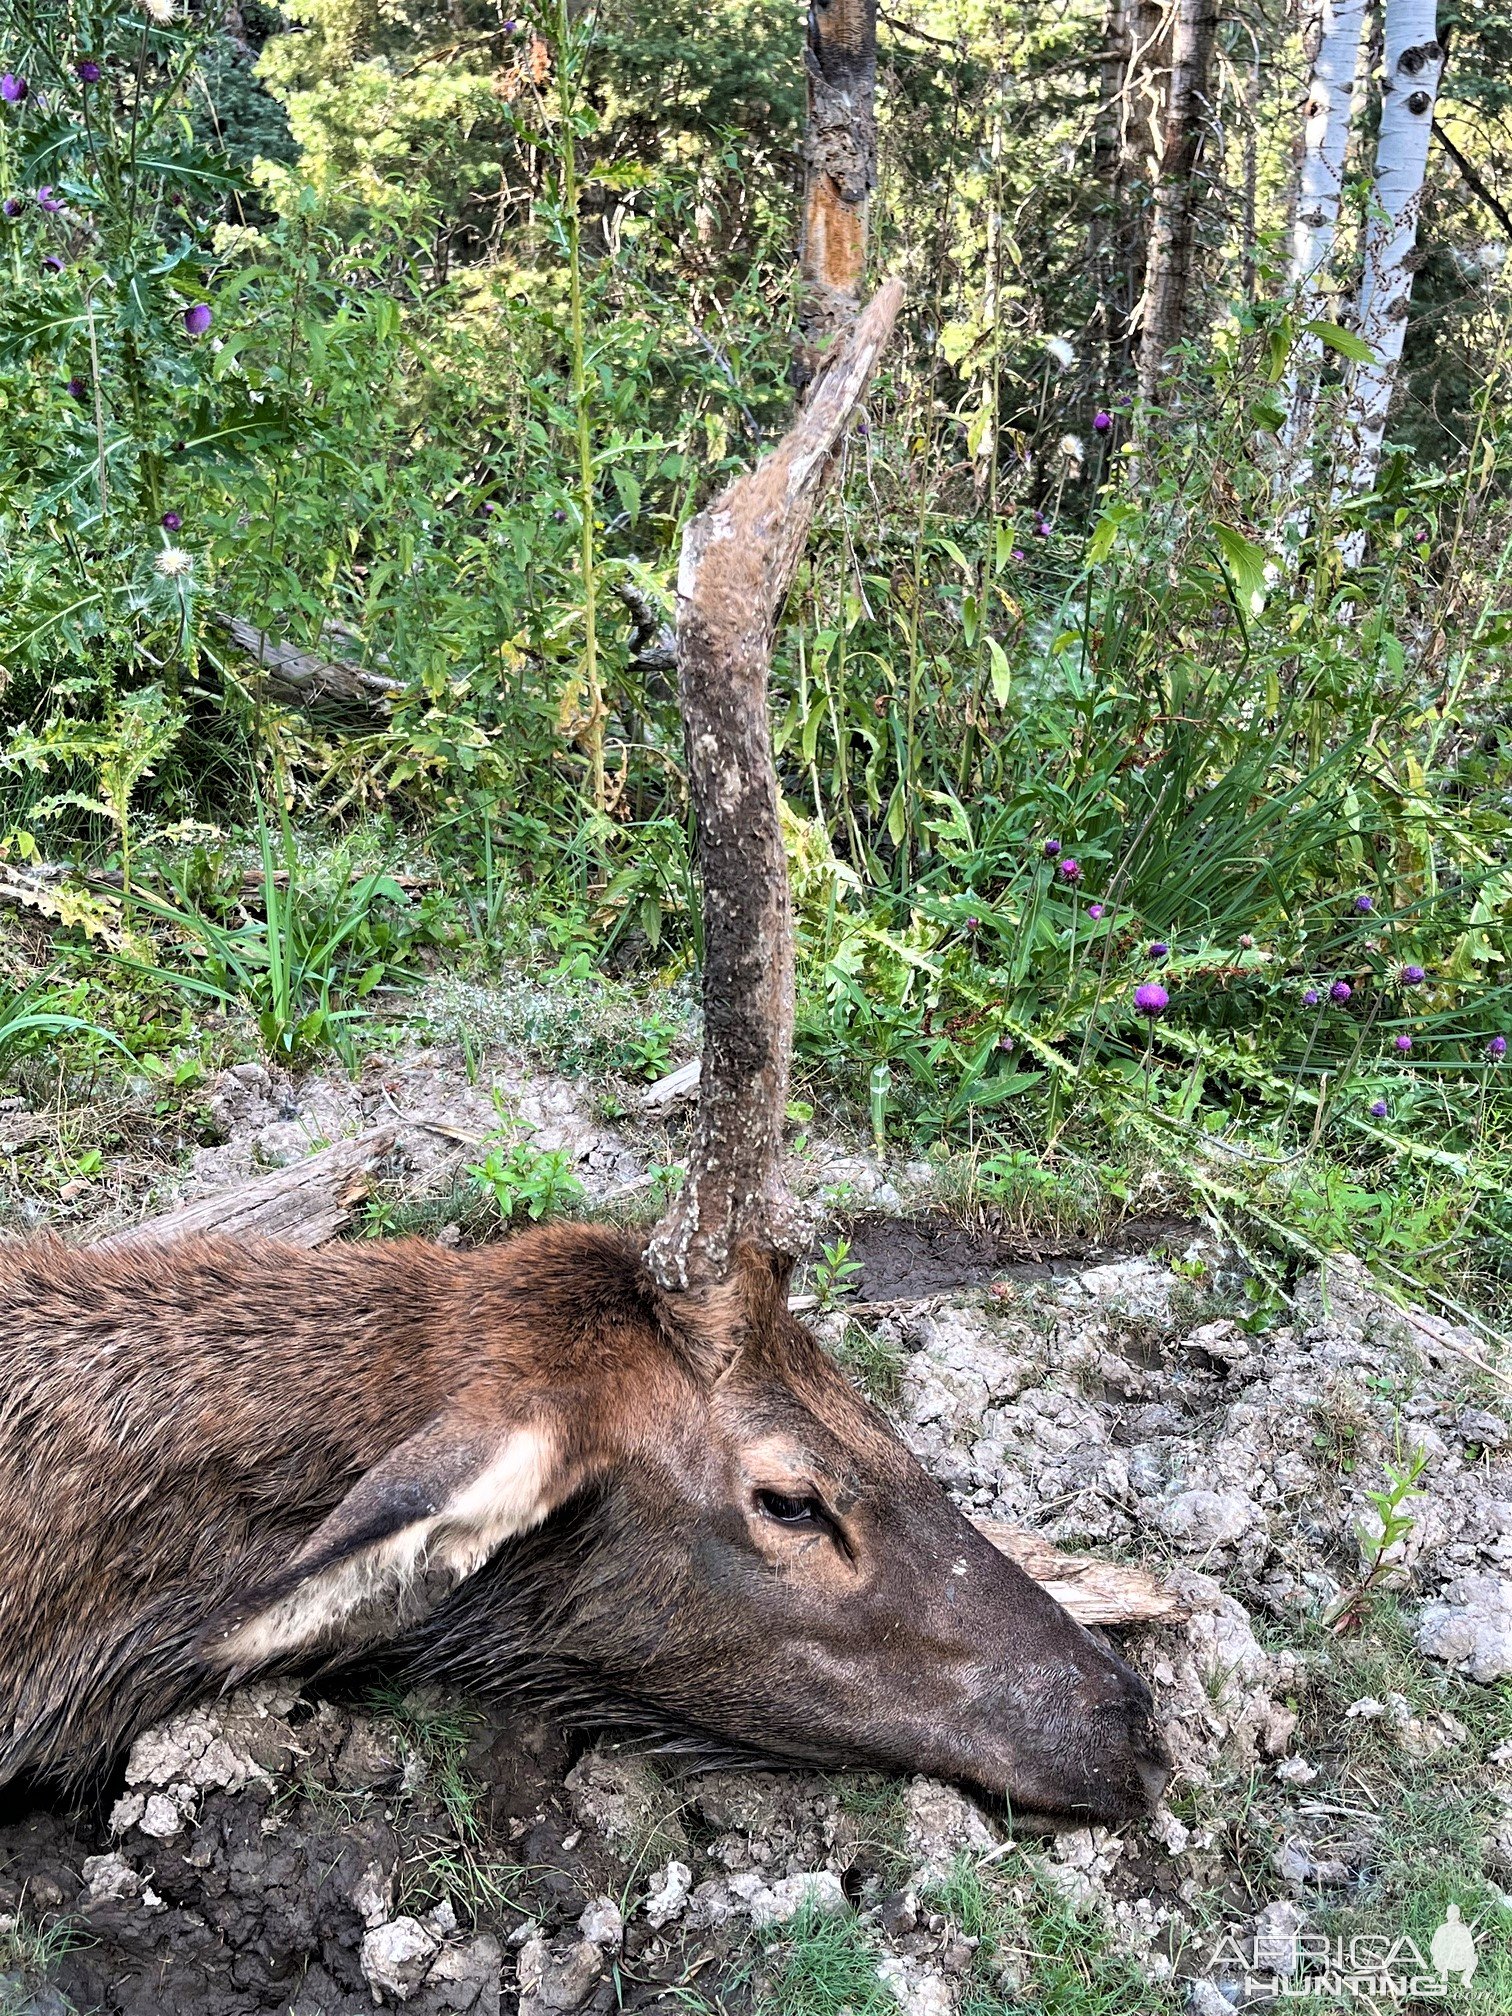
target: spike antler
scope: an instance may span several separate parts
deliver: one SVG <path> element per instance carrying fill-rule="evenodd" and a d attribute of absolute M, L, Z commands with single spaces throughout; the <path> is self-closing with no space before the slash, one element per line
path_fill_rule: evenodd
<path fill-rule="evenodd" d="M 669 1291 L 709 1286 L 729 1278 L 737 1245 L 748 1240 L 790 1255 L 796 1250 L 795 1215 L 781 1166 L 794 1014 L 794 959 L 790 902 L 767 702 L 767 680 L 775 626 L 803 549 L 817 500 L 898 314 L 904 290 L 895 280 L 879 291 L 815 382 L 805 405 L 778 447 L 695 517 L 685 530 L 678 576 L 677 656 L 689 775 L 698 826 L 705 932 L 703 991 L 705 1031 L 698 1124 L 687 1182 L 652 1236 L 647 1264 Z"/>

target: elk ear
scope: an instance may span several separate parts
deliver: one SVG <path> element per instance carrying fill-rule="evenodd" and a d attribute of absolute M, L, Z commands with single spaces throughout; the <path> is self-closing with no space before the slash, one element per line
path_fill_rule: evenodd
<path fill-rule="evenodd" d="M 544 1424 L 507 1428 L 442 1414 L 367 1471 L 284 1568 L 233 1596 L 201 1634 L 198 1650 L 207 1663 L 234 1677 L 344 1635 L 372 1637 L 407 1620 L 421 1575 L 458 1581 L 478 1569 L 505 1540 L 540 1523 L 570 1492 L 554 1429 Z"/>

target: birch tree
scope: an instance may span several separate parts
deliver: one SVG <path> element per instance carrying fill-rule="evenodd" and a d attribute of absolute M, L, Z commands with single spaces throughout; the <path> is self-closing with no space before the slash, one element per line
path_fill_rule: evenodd
<path fill-rule="evenodd" d="M 1372 488 L 1379 464 L 1388 410 L 1403 346 L 1412 285 L 1415 246 L 1437 93 L 1444 65 L 1444 52 L 1436 36 L 1436 0 L 1386 0 L 1381 120 L 1365 234 L 1357 317 L 1358 334 L 1373 354 L 1370 363 L 1356 362 L 1349 379 L 1348 416 L 1352 453 L 1347 485 L 1358 493 Z"/>
<path fill-rule="evenodd" d="M 1367 0 L 1324 0 L 1312 31 L 1315 41 L 1304 119 L 1302 155 L 1292 227 L 1290 278 L 1299 326 L 1325 314 L 1353 112 L 1353 100 Z M 1293 467 L 1307 449 L 1311 434 L 1322 348 L 1319 338 L 1304 327 L 1298 329 L 1289 360 L 1286 391 L 1287 422 L 1282 442 Z"/>
<path fill-rule="evenodd" d="M 807 75 L 807 122 L 804 146 L 804 187 L 799 258 L 802 293 L 799 313 L 801 340 L 795 375 L 803 385 L 836 332 L 847 328 L 856 317 L 866 258 L 868 210 L 876 179 L 875 95 L 877 0 L 810 0 L 805 54 Z"/>
<path fill-rule="evenodd" d="M 1209 104 L 1209 82 L 1218 21 L 1217 0 L 1175 0 L 1171 53 L 1171 75 L 1144 293 L 1138 374 L 1139 396 L 1148 404 L 1155 396 L 1166 357 L 1181 335 L 1189 291 L 1197 213 L 1196 175 Z"/>

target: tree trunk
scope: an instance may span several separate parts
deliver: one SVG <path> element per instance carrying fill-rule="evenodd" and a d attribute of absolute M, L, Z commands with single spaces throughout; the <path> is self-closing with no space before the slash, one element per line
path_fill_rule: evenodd
<path fill-rule="evenodd" d="M 1162 144 L 1162 121 L 1169 88 L 1170 22 L 1161 0 L 1108 0 L 1100 62 L 1099 109 L 1093 137 L 1093 172 L 1102 194 L 1093 225 L 1092 248 L 1105 334 L 1109 395 L 1126 378 L 1131 360 L 1133 331 L 1146 268 L 1148 204 L 1158 176 Z"/>
<path fill-rule="evenodd" d="M 1411 292 L 1417 230 L 1436 100 L 1445 54 L 1437 38 L 1435 0 L 1386 0 L 1381 119 L 1370 204 L 1367 216 L 1357 318 L 1358 333 L 1374 354 L 1371 364 L 1356 363 L 1350 375 L 1348 418 L 1352 435 L 1351 488 L 1358 493 L 1371 489 L 1378 469 L 1387 416 L 1404 340 Z"/>
<path fill-rule="evenodd" d="M 1322 0 L 1321 12 L 1312 25 L 1313 53 L 1292 232 L 1290 279 L 1299 323 L 1324 317 L 1352 120 L 1354 92 L 1367 0 Z M 1318 338 L 1298 330 L 1289 359 L 1286 392 L 1287 421 L 1282 443 L 1290 462 L 1306 454 L 1310 440 L 1322 349 Z"/>
<path fill-rule="evenodd" d="M 801 339 L 794 374 L 801 388 L 808 383 L 826 347 L 857 315 L 866 258 L 868 209 L 876 178 L 876 0 L 810 0 L 806 43 L 807 125 L 803 154 L 805 174 L 799 259 L 802 290 L 799 313 Z"/>
<path fill-rule="evenodd" d="M 896 280 L 883 287 L 827 363 L 792 427 L 776 450 L 714 500 L 685 529 L 678 576 L 678 671 L 690 786 L 697 819 L 705 930 L 703 988 L 705 1030 L 697 1130 L 686 1183 L 653 1235 L 646 1258 L 654 1276 L 668 1290 L 710 1287 L 730 1278 L 742 1242 L 794 1257 L 798 1233 L 781 1163 L 794 1015 L 794 958 L 789 890 L 767 700 L 768 669 L 775 626 L 798 564 L 817 500 L 896 318 L 903 292 Z"/>
<path fill-rule="evenodd" d="M 1181 336 L 1189 290 L 1196 225 L 1196 172 L 1209 102 L 1209 79 L 1218 23 L 1217 0 L 1176 0 L 1172 42 L 1171 76 L 1143 306 L 1139 361 L 1139 394 L 1146 405 L 1154 400 L 1167 355 Z"/>

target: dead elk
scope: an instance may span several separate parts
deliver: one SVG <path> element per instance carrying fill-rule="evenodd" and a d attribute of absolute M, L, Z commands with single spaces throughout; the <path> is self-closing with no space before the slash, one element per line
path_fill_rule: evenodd
<path fill-rule="evenodd" d="M 381 1642 L 413 1672 L 502 1691 L 541 1674 L 698 1737 L 803 1762 L 921 1769 L 1007 1794 L 1018 1808 L 1116 1821 L 1145 1808 L 1166 1769 L 1143 1682 L 965 1519 L 786 1309 L 793 1230 L 780 1158 L 792 1013 L 792 942 L 765 694 L 771 634 L 817 495 L 899 305 L 886 287 L 825 370 L 786 440 L 688 527 L 679 582 L 678 661 L 706 903 L 705 1043 L 699 1123 L 686 1186 L 647 1246 L 598 1227 L 545 1228 L 469 1256 L 414 1242 L 318 1251 L 209 1239 L 75 1252 L 52 1240 L 0 1246 L 0 1780 L 65 1781 L 95 1772 L 152 1721 L 244 1674 L 353 1659 Z"/>

